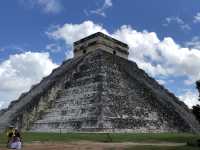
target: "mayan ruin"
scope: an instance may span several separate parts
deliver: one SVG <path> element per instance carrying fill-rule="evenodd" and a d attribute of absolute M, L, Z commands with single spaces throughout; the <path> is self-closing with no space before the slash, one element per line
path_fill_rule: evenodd
<path fill-rule="evenodd" d="M 145 132 L 191 132 L 195 133 L 200 131 L 200 126 L 195 118 L 184 103 L 180 101 L 171 93 L 167 90 L 155 80 L 147 75 L 144 71 L 138 68 L 136 63 L 128 60 L 128 45 L 99 32 L 74 42 L 74 58 L 64 61 L 63 64 L 53 71 L 50 75 L 46 77 L 38 84 L 32 87 L 28 92 L 21 95 L 18 100 L 12 102 L 0 115 L 0 128 L 2 132 L 8 124 L 13 124 L 23 131 L 46 132 L 58 132 L 62 129 L 62 132 Z"/>

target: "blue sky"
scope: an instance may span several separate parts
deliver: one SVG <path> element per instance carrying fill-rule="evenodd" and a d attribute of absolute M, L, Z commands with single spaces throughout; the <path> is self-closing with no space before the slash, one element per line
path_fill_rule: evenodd
<path fill-rule="evenodd" d="M 156 0 L 86 0 L 82 1 L 78 0 L 16 0 L 2 0 L 0 6 L 0 84 L 0 108 L 7 107 L 10 101 L 17 98 L 21 93 L 26 91 L 34 84 L 38 83 L 42 77 L 47 75 L 64 60 L 72 57 L 72 42 L 95 32 L 100 31 L 112 36 L 129 44 L 130 48 L 130 54 L 129 59 L 136 62 L 140 68 L 144 69 L 149 75 L 155 78 L 162 84 L 182 100 L 190 107 L 197 103 L 197 93 L 194 83 L 200 76 L 200 1 L 196 0 L 168 0 L 166 1 Z"/>

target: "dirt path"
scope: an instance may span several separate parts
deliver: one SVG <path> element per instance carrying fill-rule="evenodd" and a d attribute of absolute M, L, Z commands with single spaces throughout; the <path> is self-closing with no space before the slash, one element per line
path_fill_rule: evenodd
<path fill-rule="evenodd" d="M 163 146 L 182 146 L 186 144 L 184 143 L 169 143 L 165 142 L 159 143 L 135 143 L 131 142 L 117 143 L 107 143 L 91 142 L 86 141 L 82 142 L 78 142 L 62 143 L 44 143 L 36 142 L 29 144 L 24 144 L 23 149 L 24 150 L 107 150 L 111 149 L 118 150 L 122 150 L 127 147 L 139 145 L 146 145 Z M 0 148 L 0 150 L 8 150 L 5 148 Z"/>

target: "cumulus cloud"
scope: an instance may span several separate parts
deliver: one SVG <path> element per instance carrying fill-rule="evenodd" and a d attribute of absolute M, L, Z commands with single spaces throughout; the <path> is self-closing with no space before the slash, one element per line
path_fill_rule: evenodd
<path fill-rule="evenodd" d="M 190 25 L 184 22 L 184 20 L 179 17 L 175 16 L 177 17 L 173 16 L 171 17 L 166 17 L 165 20 L 165 24 L 164 22 L 163 26 L 169 26 L 171 24 L 176 24 L 183 30 L 191 30 L 191 29 Z"/>
<path fill-rule="evenodd" d="M 183 47 L 178 44 L 170 37 L 166 37 L 160 40 L 155 32 L 142 31 L 138 31 L 127 25 L 123 25 L 112 33 L 110 33 L 100 25 L 95 23 L 91 21 L 86 21 L 80 24 L 66 24 L 62 26 L 58 26 L 52 30 L 48 32 L 49 37 L 58 40 L 64 40 L 67 45 L 72 45 L 73 42 L 91 34 L 100 31 L 105 33 L 128 44 L 130 48 L 129 51 L 129 59 L 135 61 L 139 67 L 143 69 L 153 77 L 177 77 L 179 76 L 186 77 L 185 84 L 193 84 L 196 80 L 200 79 L 200 51 L 195 48 L 191 48 Z M 67 53 L 72 54 L 72 49 Z M 165 83 L 161 81 L 163 84 Z"/>
<path fill-rule="evenodd" d="M 43 77 L 48 75 L 57 65 L 53 63 L 51 59 L 49 58 L 49 54 L 47 53 L 27 52 L 24 52 L 24 53 L 12 55 L 6 60 L 1 63 L 0 64 L 0 84 L 1 82 L 0 91 L 0 108 L 2 107 L 6 107 L 9 103 L 12 100 L 16 99 L 21 93 L 26 91 L 34 84 L 38 83 L 42 78 Z"/>
<path fill-rule="evenodd" d="M 21 0 L 22 3 L 26 6 L 26 5 L 30 5 L 32 7 L 39 7 L 44 13 L 48 13 L 49 15 L 49 13 L 54 14 L 59 13 L 62 9 L 62 7 L 61 0 Z"/>
<path fill-rule="evenodd" d="M 102 32 L 106 34 L 108 34 L 108 33 L 101 25 L 95 24 L 91 21 L 84 21 L 83 23 L 79 24 L 66 24 L 62 26 L 57 26 L 52 29 L 46 33 L 51 38 L 58 40 L 64 40 L 67 45 L 72 45 L 74 41 L 76 41 L 89 35 L 98 32 Z"/>
<path fill-rule="evenodd" d="M 200 69 L 199 71 L 200 63 L 200 51 L 197 49 L 190 49 L 186 47 L 182 47 L 178 44 L 170 37 L 165 37 L 162 41 L 157 37 L 156 33 L 143 31 L 144 32 L 139 32 L 133 29 L 129 26 L 123 26 L 115 32 L 113 36 L 127 43 L 130 47 L 130 59 L 136 61 L 139 66 L 148 72 L 154 77 L 159 75 L 166 76 L 185 76 L 193 83 L 200 78 Z"/>
<path fill-rule="evenodd" d="M 194 17 L 193 22 L 196 23 L 200 23 L 200 12 L 198 12 Z"/>
<path fill-rule="evenodd" d="M 185 94 L 184 92 L 184 94 L 179 96 L 180 100 L 181 100 L 186 104 L 190 107 L 188 108 L 193 108 L 191 107 L 197 104 L 200 104 L 200 102 L 198 100 L 198 96 L 197 92 L 188 91 L 187 90 Z"/>
<path fill-rule="evenodd" d="M 94 10 L 90 10 L 89 12 L 86 10 L 84 10 L 84 11 L 86 15 L 91 14 L 95 14 L 99 15 L 103 17 L 107 17 L 106 16 L 105 10 L 113 6 L 112 0 L 104 0 L 104 2 L 102 6 L 101 7 Z"/>

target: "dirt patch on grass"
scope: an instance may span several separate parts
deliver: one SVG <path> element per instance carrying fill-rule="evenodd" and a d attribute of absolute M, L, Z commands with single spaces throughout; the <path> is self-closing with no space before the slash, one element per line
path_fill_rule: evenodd
<path fill-rule="evenodd" d="M 93 142 L 83 141 L 79 142 L 61 143 L 56 142 L 46 143 L 42 143 L 38 141 L 28 144 L 24 144 L 23 146 L 23 150 L 123 150 L 128 147 L 133 146 L 147 145 L 162 146 L 182 146 L 186 144 L 182 143 L 165 143 L 167 142 L 159 143 L 134 143 L 130 142 L 118 143 L 105 143 Z M 1 147 L 0 149 L 3 150 L 8 150 L 8 149 Z"/>

